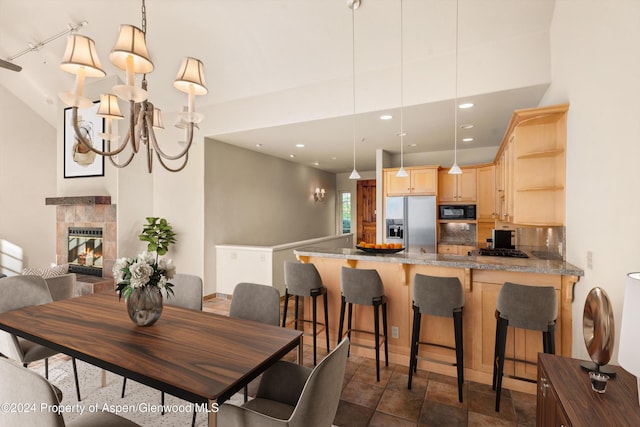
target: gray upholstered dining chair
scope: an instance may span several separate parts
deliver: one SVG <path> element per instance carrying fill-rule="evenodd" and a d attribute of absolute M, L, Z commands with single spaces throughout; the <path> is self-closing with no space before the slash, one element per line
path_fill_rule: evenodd
<path fill-rule="evenodd" d="M 499 412 L 507 335 L 508 326 L 531 330 L 537 330 L 542 332 L 543 349 L 544 353 L 555 354 L 555 328 L 558 310 L 557 298 L 555 289 L 550 286 L 532 286 L 505 282 L 499 292 L 496 304 L 496 337 L 494 355 L 493 383 L 492 387 L 496 392 L 495 412 Z"/>
<path fill-rule="evenodd" d="M 440 277 L 415 274 L 412 286 L 413 327 L 412 328 L 410 361 L 408 377 L 408 389 L 411 389 L 413 375 L 417 367 L 419 345 L 436 345 L 440 347 L 455 350 L 458 386 L 458 392 L 459 402 L 463 402 L 464 367 L 463 348 L 463 328 L 462 315 L 464 303 L 464 292 L 460 280 L 456 277 Z M 432 316 L 453 318 L 455 347 L 427 342 L 420 342 L 421 318 L 422 314 Z"/>
<path fill-rule="evenodd" d="M 199 276 L 181 273 L 176 273 L 174 277 L 171 281 L 173 285 L 174 295 L 164 300 L 164 305 L 171 305 L 189 309 L 201 311 L 203 306 L 203 281 Z M 127 378 L 124 376 L 121 397 L 124 398 Z M 165 398 L 164 391 L 161 391 L 161 404 L 164 408 Z M 195 425 L 196 411 L 194 410 L 192 425 Z M 164 415 L 164 411 L 161 413 Z"/>
<path fill-rule="evenodd" d="M 76 288 L 76 273 L 67 273 L 67 274 L 45 278 L 48 287 L 53 301 L 58 301 L 74 297 Z"/>
<path fill-rule="evenodd" d="M 284 276 L 286 287 L 284 299 L 282 326 L 285 327 L 287 314 L 288 302 L 289 295 L 295 296 L 294 313 L 294 328 L 298 329 L 298 322 L 308 322 L 312 323 L 313 348 L 313 361 L 315 366 L 317 361 L 317 334 L 325 330 L 327 354 L 330 350 L 328 318 L 328 300 L 327 289 L 323 284 L 322 280 L 318 271 L 314 265 L 305 263 L 284 261 Z M 312 297 L 312 320 L 299 319 L 298 315 L 299 297 Z M 323 296 L 324 318 L 324 324 L 317 321 L 317 297 Z M 318 332 L 318 325 L 323 326 Z"/>
<path fill-rule="evenodd" d="M 41 276 L 27 275 L 19 275 L 0 279 L 0 313 L 41 304 L 49 303 L 53 301 L 47 282 Z M 32 362 L 45 359 L 45 377 L 48 378 L 48 358 L 60 352 L 6 332 L 0 330 L 0 353 L 21 363 L 25 367 Z M 80 401 L 79 385 L 75 357 L 72 361 L 78 401 Z"/>
<path fill-rule="evenodd" d="M 236 285 L 233 292 L 228 316 L 232 317 L 255 321 L 276 326 L 280 325 L 280 294 L 278 289 L 271 286 L 259 284 L 242 282 Z M 244 387 L 244 401 L 248 401 L 248 386 Z"/>
<path fill-rule="evenodd" d="M 279 326 L 280 322 L 280 294 L 277 288 L 266 285 L 251 283 L 238 283 L 234 289 L 230 305 L 229 316 Z"/>
<path fill-rule="evenodd" d="M 31 411 L 0 411 L 0 424 L 4 427 L 13 427 L 34 426 L 43 427 L 86 426 L 97 427 L 138 426 L 138 424 L 112 413 L 100 411 L 83 415 L 69 423 L 65 423 L 62 413 L 52 410 L 40 410 L 42 404 L 52 407 L 60 403 L 54 388 L 47 380 L 36 373 L 21 366 L 12 360 L 0 358 L 0 402 L 10 405 L 15 404 L 17 408 L 34 405 L 37 410 Z"/>
<path fill-rule="evenodd" d="M 349 339 L 345 338 L 336 348 L 312 369 L 289 362 L 279 361 L 263 373 L 255 399 L 239 406 L 224 403 L 220 405 L 217 419 L 218 427 L 305 427 L 309 426 L 320 427 L 331 427 L 338 407 L 345 372 L 349 343 Z"/>

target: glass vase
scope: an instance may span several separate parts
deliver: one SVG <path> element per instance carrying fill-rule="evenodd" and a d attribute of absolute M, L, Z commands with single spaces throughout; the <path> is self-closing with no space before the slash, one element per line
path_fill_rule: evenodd
<path fill-rule="evenodd" d="M 139 326 L 148 326 L 152 325 L 159 319 L 163 309 L 163 299 L 159 288 L 154 286 L 142 286 L 133 290 L 127 301 L 127 307 L 128 315 L 135 324 Z"/>

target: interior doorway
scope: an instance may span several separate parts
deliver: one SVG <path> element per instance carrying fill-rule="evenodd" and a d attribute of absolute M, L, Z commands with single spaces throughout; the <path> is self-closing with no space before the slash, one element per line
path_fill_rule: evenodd
<path fill-rule="evenodd" d="M 362 180 L 357 181 L 357 236 L 356 243 L 363 241 L 370 243 L 376 243 L 376 179 Z"/>

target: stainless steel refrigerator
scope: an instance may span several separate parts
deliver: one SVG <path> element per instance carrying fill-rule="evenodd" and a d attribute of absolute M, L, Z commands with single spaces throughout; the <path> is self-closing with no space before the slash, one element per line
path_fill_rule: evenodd
<path fill-rule="evenodd" d="M 402 243 L 406 252 L 423 253 L 436 253 L 436 227 L 437 209 L 435 196 L 409 196 L 405 197 L 387 197 L 385 201 L 385 243 Z"/>

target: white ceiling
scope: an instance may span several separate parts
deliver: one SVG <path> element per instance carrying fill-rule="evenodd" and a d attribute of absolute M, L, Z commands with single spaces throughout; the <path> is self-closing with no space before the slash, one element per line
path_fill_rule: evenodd
<path fill-rule="evenodd" d="M 204 62 L 209 94 L 197 100 L 200 110 L 225 111 L 233 118 L 208 113 L 202 128 L 205 136 L 309 165 L 318 161 L 318 168 L 334 172 L 350 171 L 353 164 L 352 137 L 353 85 L 352 14 L 343 0 L 147 0 L 147 44 L 156 68 L 148 77 L 152 101 L 166 112 L 179 110 L 185 99 L 171 84 L 183 56 L 196 56 Z M 459 130 L 458 137 L 474 136 L 474 143 L 459 143 L 459 148 L 498 146 L 514 109 L 537 106 L 548 84 L 548 50 L 536 48 L 529 40 L 547 39 L 555 2 L 551 0 L 459 0 L 458 99 L 473 101 L 477 107 L 459 112 L 458 124 L 474 123 L 473 130 Z M 455 0 L 404 0 L 403 109 L 406 153 L 444 151 L 453 149 L 456 46 Z M 362 0 L 362 6 L 355 13 L 356 113 L 357 169 L 374 170 L 376 148 L 399 153 L 400 79 L 400 0 Z M 140 2 L 131 0 L 0 0 L 0 58 L 7 58 L 64 30 L 68 24 L 88 20 L 88 25 L 79 32 L 95 39 L 101 63 L 109 75 L 120 73 L 107 60 L 121 23 L 141 25 Z M 20 73 L 0 69 L 0 84 L 32 106 L 39 115 L 55 126 L 58 115 L 57 93 L 73 88 L 73 77 L 58 68 L 65 46 L 64 37 L 13 61 L 24 68 Z M 227 107 L 254 103 L 262 108 L 256 110 Z M 393 114 L 391 121 L 378 120 L 381 112 Z M 261 118 L 279 113 L 277 118 L 266 124 Z M 293 102 L 293 108 L 281 108 L 285 102 Z M 296 143 L 303 143 L 305 148 L 294 148 Z"/>

